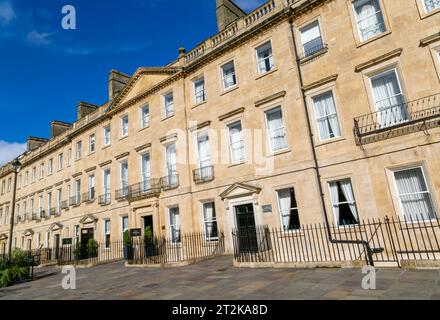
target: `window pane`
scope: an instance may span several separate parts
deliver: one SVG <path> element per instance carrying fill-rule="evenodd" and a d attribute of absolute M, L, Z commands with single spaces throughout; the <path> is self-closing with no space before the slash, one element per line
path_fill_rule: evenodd
<path fill-rule="evenodd" d="M 398 191 L 402 206 L 404 217 L 409 220 L 416 221 L 434 219 L 437 217 L 433 207 L 431 196 L 429 191 L 421 168 L 415 168 L 407 170 L 395 172 L 394 174 Z"/>
<path fill-rule="evenodd" d="M 196 105 L 197 104 L 203 102 L 206 100 L 205 89 L 205 82 L 203 78 L 201 79 L 199 79 L 194 82 L 195 98 Z"/>
<path fill-rule="evenodd" d="M 236 85 L 236 78 L 234 62 L 232 61 L 223 66 L 222 68 L 224 85 L 224 89 L 227 89 L 231 87 Z"/>
<path fill-rule="evenodd" d="M 289 188 L 278 191 L 279 204 L 280 212 L 284 230 L 295 230 L 300 229 L 300 224 L 298 211 L 297 204 L 295 196 L 294 188 Z"/>
<path fill-rule="evenodd" d="M 230 141 L 231 157 L 233 162 L 237 162 L 243 160 L 244 160 L 244 141 L 242 133 L 242 127 L 241 122 L 237 122 L 235 123 L 230 125 L 229 127 Z"/>
<path fill-rule="evenodd" d="M 257 48 L 258 65 L 260 73 L 264 73 L 269 71 L 273 69 L 274 67 L 274 61 L 272 51 L 271 43 L 269 42 Z"/>
<path fill-rule="evenodd" d="M 322 49 L 323 45 L 318 20 L 302 29 L 301 30 L 301 40 L 303 45 L 304 53 L 306 57 Z"/>
<path fill-rule="evenodd" d="M 332 138 L 340 136 L 340 128 L 333 97 L 332 93 L 330 92 L 321 95 L 313 98 L 314 110 L 318 128 L 319 136 L 321 141 L 327 140 Z"/>
<path fill-rule="evenodd" d="M 270 143 L 270 148 L 272 152 L 277 151 L 283 149 L 287 147 L 287 145 L 284 127 L 281 108 L 276 108 L 276 109 L 266 112 L 268 131 Z"/>
<path fill-rule="evenodd" d="M 359 223 L 357 209 L 352 187 L 350 179 L 348 179 L 330 183 L 330 190 L 333 207 L 334 212 L 336 221 L 339 226 L 351 225 Z"/>
<path fill-rule="evenodd" d="M 424 0 L 425 7 L 427 12 L 430 12 L 439 8 L 440 8 L 440 0 Z"/>
<path fill-rule="evenodd" d="M 385 31 L 384 21 L 380 6 L 378 0 L 357 0 L 354 4 L 355 12 L 357 20 L 358 27 L 361 39 L 363 41 L 367 40 L 372 37 Z"/>

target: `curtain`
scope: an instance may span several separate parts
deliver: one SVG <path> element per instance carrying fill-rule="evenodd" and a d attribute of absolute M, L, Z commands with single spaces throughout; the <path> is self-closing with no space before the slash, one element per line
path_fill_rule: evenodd
<path fill-rule="evenodd" d="M 282 219 L 284 230 L 289 230 L 291 219 L 290 208 L 291 210 L 291 194 L 290 189 L 279 190 L 279 200 L 280 208 Z"/>
<path fill-rule="evenodd" d="M 198 148 L 199 156 L 200 168 L 203 168 L 211 166 L 210 152 L 209 137 L 208 135 L 205 135 L 198 137 Z"/>
<path fill-rule="evenodd" d="M 350 210 L 352 214 L 356 221 L 357 222 L 359 222 L 354 196 L 350 180 L 344 180 L 340 182 L 340 183 L 342 191 L 349 205 Z"/>
<path fill-rule="evenodd" d="M 171 235 L 173 243 L 180 242 L 180 218 L 179 209 L 177 208 L 171 208 L 170 211 L 170 217 Z"/>
<path fill-rule="evenodd" d="M 204 213 L 205 229 L 206 235 L 208 238 L 217 237 L 217 228 L 216 219 L 215 208 L 214 203 L 207 203 L 205 204 L 204 205 Z"/>
<path fill-rule="evenodd" d="M 430 12 L 436 9 L 440 8 L 440 0 L 424 0 L 427 13 L 428 12 Z"/>
<path fill-rule="evenodd" d="M 283 123 L 281 107 L 266 113 L 267 117 L 267 122 L 271 144 L 273 151 L 279 150 L 285 148 L 287 145 L 285 137 L 285 133 Z"/>
<path fill-rule="evenodd" d="M 361 36 L 362 40 L 367 40 L 372 37 L 376 35 L 385 31 L 385 27 L 383 17 L 380 6 L 378 0 L 358 0 L 355 4 L 355 8 L 359 29 Z"/>
<path fill-rule="evenodd" d="M 315 112 L 319 134 L 321 141 L 330 139 L 336 137 L 340 136 L 340 129 L 334 101 L 333 96 L 331 92 L 329 92 L 313 99 Z"/>
<path fill-rule="evenodd" d="M 239 161 L 244 159 L 244 143 L 242 135 L 242 128 L 241 123 L 237 123 L 235 124 L 230 126 L 229 130 L 230 132 L 230 137 L 231 149 L 232 159 L 234 162 Z"/>
<path fill-rule="evenodd" d="M 415 168 L 410 170 L 400 171 L 394 173 L 396 181 L 398 192 L 401 200 L 403 212 L 406 219 L 412 221 L 426 220 L 435 218 L 436 215 L 433 208 L 431 196 L 427 187 L 421 168 Z"/>
<path fill-rule="evenodd" d="M 177 170 L 177 165 L 176 148 L 175 143 L 171 145 L 167 146 L 166 153 L 168 181 L 169 185 L 175 185 L 177 182 L 177 176 L 176 178 Z"/>
<path fill-rule="evenodd" d="M 235 85 L 236 83 L 235 68 L 233 62 L 231 62 L 223 66 L 223 71 L 224 85 L 225 89 L 226 89 Z"/>
<path fill-rule="evenodd" d="M 259 64 L 260 73 L 264 73 L 270 71 L 274 66 L 274 62 L 271 45 L 270 42 L 266 44 L 257 49 L 257 52 Z"/>
<path fill-rule="evenodd" d="M 379 121 L 382 126 L 388 126 L 400 123 L 408 119 L 404 103 L 405 101 L 398 82 L 396 71 L 393 70 L 389 72 L 372 79 L 373 92 L 378 110 Z"/>
<path fill-rule="evenodd" d="M 340 212 L 339 205 L 339 199 L 338 186 L 336 182 L 332 182 L 330 185 L 330 191 L 333 207 L 334 212 L 335 216 L 335 221 L 339 224 L 340 217 L 339 212 Z"/>

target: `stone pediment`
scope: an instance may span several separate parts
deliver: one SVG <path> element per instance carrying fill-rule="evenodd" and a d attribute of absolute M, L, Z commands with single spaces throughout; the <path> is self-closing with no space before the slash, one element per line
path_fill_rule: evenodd
<path fill-rule="evenodd" d="M 255 194 L 259 194 L 261 192 L 261 188 L 253 186 L 248 184 L 240 183 L 236 183 L 231 186 L 219 195 L 223 199 L 228 199 L 246 196 Z"/>
<path fill-rule="evenodd" d="M 51 224 L 51 225 L 48 230 L 50 232 L 54 232 L 62 230 L 63 226 L 62 224 L 58 223 L 55 223 Z"/>
<path fill-rule="evenodd" d="M 3 240 L 9 239 L 7 238 L 9 237 L 5 234 L 0 234 L 0 241 Z"/>
<path fill-rule="evenodd" d="M 79 222 L 80 224 L 85 225 L 96 223 L 98 220 L 99 219 L 95 217 L 96 216 L 89 214 L 91 215 L 87 215 L 82 218 L 81 219 Z"/>
<path fill-rule="evenodd" d="M 28 229 L 24 231 L 23 236 L 26 237 L 30 237 L 34 235 L 34 231 L 32 229 Z"/>

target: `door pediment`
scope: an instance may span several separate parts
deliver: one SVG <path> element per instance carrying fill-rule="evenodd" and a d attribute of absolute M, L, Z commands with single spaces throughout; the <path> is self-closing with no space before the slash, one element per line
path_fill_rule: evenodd
<path fill-rule="evenodd" d="M 83 225 L 87 225 L 92 224 L 98 221 L 98 219 L 93 215 L 87 215 L 83 217 L 79 222 L 79 223 Z"/>
<path fill-rule="evenodd" d="M 34 235 L 34 231 L 32 229 L 28 229 L 24 231 L 23 236 L 26 237 L 32 237 Z"/>
<path fill-rule="evenodd" d="M 55 223 L 51 224 L 51 225 L 48 230 L 50 232 L 56 232 L 62 230 L 63 226 L 62 224 L 58 223 Z"/>
<path fill-rule="evenodd" d="M 8 236 L 5 234 L 0 234 L 0 240 L 4 240 L 8 239 Z"/>
<path fill-rule="evenodd" d="M 248 184 L 240 183 L 236 183 L 231 186 L 219 195 L 222 199 L 222 200 L 226 199 L 230 199 L 247 196 L 251 195 L 258 194 L 261 192 L 261 188 L 253 186 Z"/>

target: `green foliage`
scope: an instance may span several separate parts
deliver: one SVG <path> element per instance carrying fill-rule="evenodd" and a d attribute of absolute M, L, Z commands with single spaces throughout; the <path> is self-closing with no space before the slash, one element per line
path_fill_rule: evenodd
<path fill-rule="evenodd" d="M 151 229 L 151 226 L 147 226 L 144 231 L 144 238 L 145 242 L 152 242 L 153 238 L 153 233 Z"/>
<path fill-rule="evenodd" d="M 21 250 L 15 250 L 12 254 L 11 261 L 4 260 L 0 262 L 0 287 L 5 287 L 10 286 L 15 284 L 19 281 L 29 279 L 30 273 L 30 269 L 32 261 L 27 253 Z"/>
<path fill-rule="evenodd" d="M 96 257 L 98 253 L 98 243 L 93 239 L 89 239 L 89 240 L 87 244 L 87 255 L 90 257 Z"/>
<path fill-rule="evenodd" d="M 123 235 L 123 240 L 124 246 L 132 246 L 132 239 L 130 235 L 130 231 L 128 230 L 126 230 Z"/>

